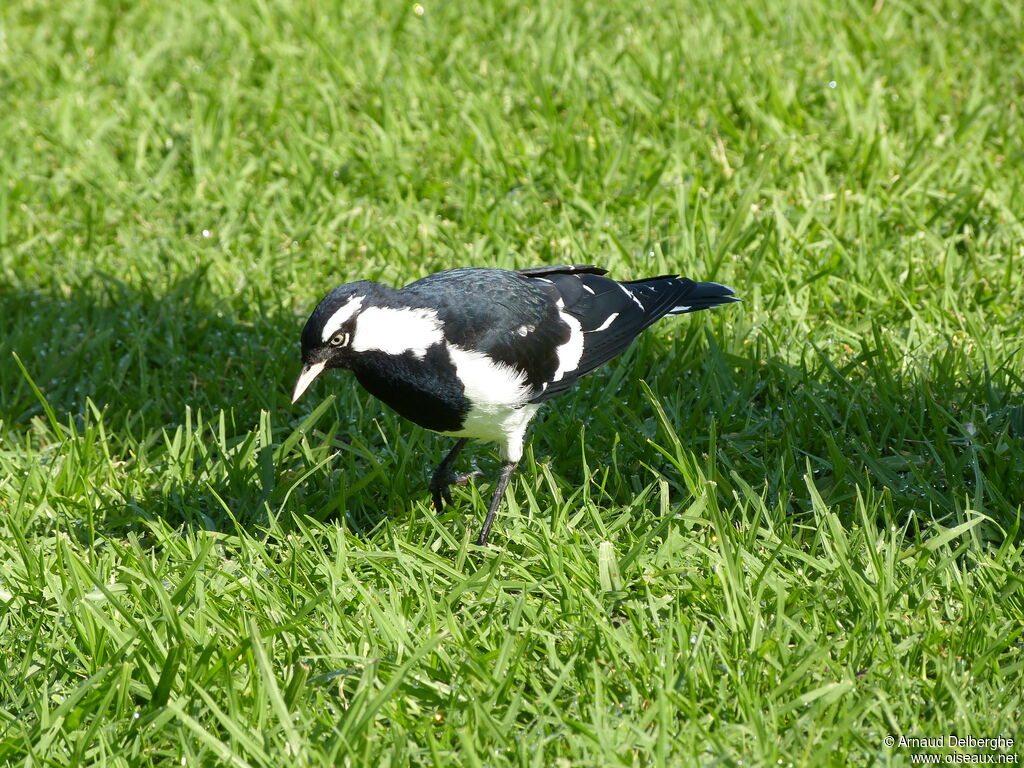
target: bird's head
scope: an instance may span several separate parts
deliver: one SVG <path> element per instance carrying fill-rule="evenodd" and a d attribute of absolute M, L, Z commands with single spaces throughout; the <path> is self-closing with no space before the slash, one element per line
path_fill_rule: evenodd
<path fill-rule="evenodd" d="M 303 366 L 294 388 L 292 402 L 296 401 L 324 369 L 351 367 L 353 356 L 352 344 L 358 315 L 372 303 L 376 290 L 383 287 L 368 281 L 360 281 L 337 287 L 321 300 L 306 322 L 301 337 L 301 351 Z"/>

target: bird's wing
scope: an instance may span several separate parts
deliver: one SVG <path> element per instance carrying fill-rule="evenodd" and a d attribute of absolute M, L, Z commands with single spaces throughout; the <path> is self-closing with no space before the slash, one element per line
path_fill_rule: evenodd
<path fill-rule="evenodd" d="M 541 277 L 558 274 L 589 274 L 602 275 L 607 274 L 607 270 L 593 265 L 551 265 L 526 268 L 517 270 L 519 274 L 529 277 Z"/>
<path fill-rule="evenodd" d="M 673 275 L 668 275 L 621 283 L 594 273 L 560 273 L 530 278 L 547 286 L 555 299 L 560 320 L 570 329 L 570 338 L 558 348 L 559 362 L 554 376 L 532 400 L 540 401 L 569 388 L 576 380 L 623 352 L 640 332 L 665 315 L 696 311 L 720 304 L 738 300 L 732 296 L 732 290 L 716 283 L 700 283 Z"/>
<path fill-rule="evenodd" d="M 558 310 L 547 285 L 515 272 L 495 269 L 460 268 L 431 275 L 401 289 L 402 300 L 434 310 L 441 322 L 446 341 L 468 351 L 485 355 L 492 360 L 513 368 L 522 375 L 532 397 L 541 392 L 558 367 L 557 349 L 570 338 L 570 328 L 559 319 Z"/>
<path fill-rule="evenodd" d="M 603 276 L 604 270 L 589 265 L 538 267 L 517 272 L 496 269 L 460 268 L 430 275 L 401 289 L 402 302 L 434 309 L 442 323 L 446 340 L 464 350 L 482 354 L 521 373 L 530 391 L 528 400 L 536 403 L 569 388 L 576 380 L 624 351 L 639 333 L 664 315 L 695 311 L 735 300 L 730 289 L 715 283 L 701 283 L 671 275 L 624 283 Z"/>

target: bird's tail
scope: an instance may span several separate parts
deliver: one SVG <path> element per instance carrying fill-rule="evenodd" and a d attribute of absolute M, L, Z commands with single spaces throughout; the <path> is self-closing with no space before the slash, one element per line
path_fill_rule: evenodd
<path fill-rule="evenodd" d="M 733 288 L 713 282 L 696 282 L 687 278 L 670 275 L 622 283 L 624 287 L 630 292 L 652 320 L 665 315 L 675 315 L 703 310 L 720 305 L 740 301 L 734 294 Z"/>

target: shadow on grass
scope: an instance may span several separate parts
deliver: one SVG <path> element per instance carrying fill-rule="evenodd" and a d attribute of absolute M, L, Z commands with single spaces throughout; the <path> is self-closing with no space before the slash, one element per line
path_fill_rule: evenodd
<path fill-rule="evenodd" d="M 217 296 L 204 268 L 178 279 L 159 294 L 150 284 L 136 285 L 102 273 L 91 274 L 73 289 L 41 291 L 0 291 L 0 335 L 3 357 L 9 362 L 11 350 L 17 353 L 57 414 L 84 414 L 87 398 L 107 412 L 117 427 L 140 431 L 176 423 L 188 407 L 194 411 L 232 408 L 239 419 L 250 423 L 261 410 L 273 410 L 287 403 L 285 372 L 298 368 L 298 335 L 301 319 L 280 307 L 258 306 L 241 319 L 226 299 Z M 25 423 L 42 413 L 41 405 L 15 365 L 0 366 L 3 419 L 12 424 Z"/>
<path fill-rule="evenodd" d="M 95 504 L 79 503 L 68 492 L 50 501 L 68 506 L 77 531 L 93 530 L 115 537 L 143 520 L 161 517 L 167 523 L 228 532 L 239 526 L 262 527 L 288 502 L 321 519 L 343 513 L 353 530 L 372 531 L 386 513 L 366 477 L 380 483 L 388 471 L 353 431 L 373 429 L 351 414 L 360 409 L 353 382 L 333 382 L 346 398 L 345 408 L 323 399 L 313 421 L 308 418 L 317 398 L 292 406 L 288 393 L 299 368 L 298 338 L 303 318 L 281 307 L 253 306 L 244 318 L 213 290 L 205 270 L 196 270 L 159 292 L 147 285 L 138 287 L 106 274 L 93 274 L 72 290 L 0 291 L 0 353 L 8 362 L 0 368 L 0 419 L 13 445 L 27 438 L 39 462 L 73 457 L 81 474 L 80 489 L 96 495 Z M 16 353 L 54 416 L 53 420 L 12 356 Z M 309 484 L 295 482 L 308 474 Z"/>
<path fill-rule="evenodd" d="M 160 293 L 99 274 L 68 293 L 10 292 L 0 293 L 0 330 L 6 358 L 15 350 L 60 422 L 90 444 L 104 443 L 90 486 L 102 501 L 84 505 L 91 529 L 115 536 L 140 521 L 159 517 L 171 524 L 230 532 L 242 527 L 289 529 L 292 514 L 325 520 L 340 515 L 354 532 L 369 536 L 389 514 L 407 514 L 415 500 L 427 501 L 426 478 L 449 444 L 405 423 L 343 376 L 326 385 L 342 398 L 289 404 L 289 389 L 298 366 L 298 333 L 302 319 L 283 309 L 256 305 L 243 320 L 217 295 L 200 269 Z M 772 504 L 783 504 L 796 524 L 810 508 L 809 476 L 825 503 L 847 512 L 859 496 L 886 492 L 904 516 L 955 517 L 968 507 L 985 513 L 1005 531 L 1015 530 L 1024 498 L 1024 383 L 1011 364 L 983 370 L 952 344 L 944 353 L 911 366 L 880 331 L 838 358 L 829 351 L 811 349 L 797 365 L 752 349 L 748 355 L 723 351 L 702 324 L 690 323 L 672 343 L 649 335 L 628 355 L 548 407 L 532 432 L 535 456 L 549 455 L 557 480 L 570 488 L 584 479 L 586 461 L 603 472 L 602 491 L 614 503 L 627 504 L 659 471 L 670 477 L 682 502 L 687 491 L 652 445 L 664 443 L 666 428 L 656 417 L 659 403 L 675 436 L 716 483 L 726 505 L 741 483 L 762 490 Z M 10 433 L 32 432 L 45 423 L 43 408 L 16 365 L 0 366 L 2 417 Z M 657 396 L 653 403 L 637 383 L 640 370 Z M 482 451 L 467 451 L 466 464 Z"/>

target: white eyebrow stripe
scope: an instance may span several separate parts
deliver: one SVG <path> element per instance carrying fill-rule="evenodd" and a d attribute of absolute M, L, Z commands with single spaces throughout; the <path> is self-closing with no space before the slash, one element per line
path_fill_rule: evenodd
<path fill-rule="evenodd" d="M 397 308 L 370 306 L 360 314 L 351 343 L 352 350 L 356 352 L 377 351 L 393 355 L 411 353 L 417 358 L 422 359 L 430 347 L 443 341 L 444 337 L 437 314 L 434 310 L 425 308 Z"/>
<path fill-rule="evenodd" d="M 606 330 L 615 320 L 619 316 L 618 312 L 611 314 L 601 326 L 588 332 L 593 333 L 600 332 Z"/>
<path fill-rule="evenodd" d="M 331 315 L 325 323 L 322 332 L 322 341 L 326 342 L 330 338 L 339 330 L 342 325 L 358 312 L 362 305 L 364 300 L 362 296 L 354 296 Z"/>

